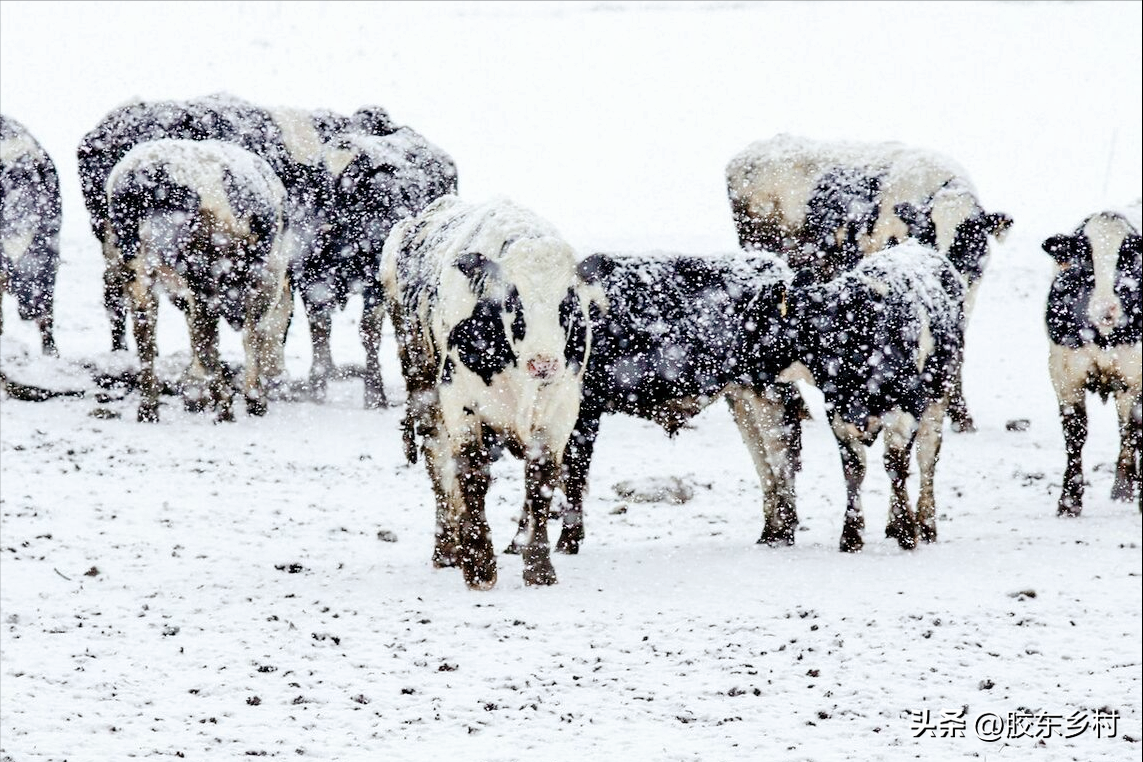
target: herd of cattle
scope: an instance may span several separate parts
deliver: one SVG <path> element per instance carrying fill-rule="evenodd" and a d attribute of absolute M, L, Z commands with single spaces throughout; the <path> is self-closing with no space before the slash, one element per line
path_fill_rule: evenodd
<path fill-rule="evenodd" d="M 957 432 L 975 428 L 961 388 L 964 329 L 994 240 L 1001 240 L 1013 222 L 1007 214 L 984 211 L 964 170 L 942 156 L 897 144 L 825 144 L 783 135 L 747 146 L 726 167 L 727 190 L 742 251 L 716 256 L 578 254 L 545 219 L 505 199 L 474 204 L 457 197 L 457 170 L 451 156 L 373 106 L 351 115 L 266 108 L 217 94 L 188 101 L 136 102 L 114 110 L 81 139 L 77 154 L 84 200 L 105 258 L 104 294 L 113 350 L 125 350 L 129 315 L 139 359 L 139 421 L 159 420 L 155 332 L 160 291 L 186 314 L 193 357 L 179 385 L 186 405 L 232 420 L 233 383 L 217 351 L 220 317 L 242 333 L 246 361 L 240 384 L 248 414 L 260 415 L 284 378 L 283 349 L 296 293 L 305 307 L 313 343 L 309 388 L 320 399 L 333 368 L 329 345 L 332 312 L 361 292 L 366 407 L 386 405 L 378 354 L 384 316 L 392 320 L 408 396 L 402 427 L 406 456 L 426 463 L 436 501 L 435 566 L 459 566 L 469 587 L 485 590 L 496 582 L 496 558 L 484 512 L 491 463 L 505 449 L 524 462 L 525 505 L 511 551 L 521 553 L 526 584 L 555 583 L 546 523 L 556 489 L 566 498 L 556 550 L 575 554 L 584 538 L 583 506 L 594 445 L 604 413 L 623 413 L 656 422 L 672 434 L 718 398 L 726 399 L 763 487 L 762 543 L 791 545 L 797 523 L 794 483 L 801 459 L 801 423 L 806 414 L 796 381 L 820 388 L 842 458 L 847 498 L 841 550 L 862 548 L 861 490 L 868 446 L 883 432 L 891 496 L 886 534 L 907 549 L 936 540 L 934 477 L 946 415 Z M 1115 397 L 1122 437 L 1112 497 L 1143 501 L 1143 402 L 1140 205 L 1097 213 L 1042 245 L 1059 265 L 1046 305 L 1051 376 L 1058 398 L 1068 456 L 1058 514 L 1078 516 L 1082 507 L 1086 394 Z M 58 170 L 36 140 L 16 121 L 0 116 L 2 288 L 16 298 L 20 317 L 38 323 L 44 353 L 56 354 L 52 321 L 61 214 Z M 905 487 L 915 446 L 921 493 L 914 509 Z"/>

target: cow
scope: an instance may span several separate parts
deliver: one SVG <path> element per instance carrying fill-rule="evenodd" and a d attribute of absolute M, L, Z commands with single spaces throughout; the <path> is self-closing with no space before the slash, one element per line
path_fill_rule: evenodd
<path fill-rule="evenodd" d="M 285 238 L 293 287 L 300 295 L 309 321 L 312 355 L 308 386 L 313 397 L 322 399 L 333 367 L 329 346 L 333 310 L 345 307 L 350 294 L 365 290 L 367 303 L 374 298 L 381 240 L 373 237 L 361 243 L 355 237 L 363 220 L 398 219 L 404 210 L 388 208 L 389 198 L 427 198 L 434 191 L 405 188 L 403 184 L 427 179 L 429 188 L 456 189 L 455 165 L 449 157 L 410 128 L 396 126 L 382 107 L 365 106 L 349 117 L 323 110 L 266 109 L 224 93 L 183 101 L 132 102 L 111 111 L 81 141 L 77 150 L 81 183 L 94 234 L 101 242 L 105 254 L 104 301 L 112 324 L 112 350 L 126 349 L 126 273 L 119 265 L 123 260 L 110 233 L 104 187 L 112 167 L 137 143 L 161 138 L 228 141 L 256 154 L 269 163 L 287 190 Z M 366 355 L 365 404 L 367 408 L 386 404 L 378 357 L 380 327 L 370 323 L 377 311 L 369 302 L 363 313 L 361 336 Z M 393 144 L 388 154 L 405 150 L 405 158 L 390 167 L 370 157 L 386 151 L 364 141 L 374 138 Z M 380 191 L 387 176 L 398 187 L 388 192 Z M 376 174 L 368 183 L 359 182 L 368 168 Z M 407 164 L 421 167 L 420 175 L 407 171 Z"/>
<path fill-rule="evenodd" d="M 0 294 L 11 293 L 16 299 L 20 319 L 35 321 L 39 330 L 43 355 L 58 356 L 53 329 L 54 295 L 59 263 L 59 236 L 62 219 L 61 195 L 57 170 L 51 158 L 24 126 L 14 119 L 0 115 L 0 244 Z M 0 333 L 3 327 L 0 314 Z"/>
<path fill-rule="evenodd" d="M 965 313 L 970 315 L 990 252 L 989 236 L 1001 242 L 1014 221 L 1004 212 L 984 212 L 968 174 L 955 161 L 934 152 L 897 143 L 827 143 L 783 134 L 753 143 L 732 158 L 726 168 L 728 194 L 741 247 L 782 252 L 795 270 L 809 268 L 822 282 L 854 267 L 863 258 L 912 236 L 950 258 L 966 285 Z M 975 431 L 975 425 L 963 396 L 961 374 L 958 370 L 948 412 L 955 431 Z"/>
<path fill-rule="evenodd" d="M 848 502 L 839 549 L 846 553 L 862 550 L 864 521 L 860 494 L 865 472 L 865 449 L 884 430 L 884 463 L 891 482 L 890 510 L 885 534 L 905 549 L 936 540 L 934 474 L 942 439 L 942 426 L 963 349 L 964 283 L 948 259 L 916 241 L 908 240 L 868 257 L 848 271 L 825 283 L 815 283 L 811 271 L 800 270 L 788 297 L 787 318 L 793 338 L 787 358 L 791 363 L 778 380 L 802 379 L 815 385 L 823 393 L 828 420 L 840 450 Z M 920 477 L 920 493 L 914 513 L 905 488 L 913 442 L 916 446 Z"/>
<path fill-rule="evenodd" d="M 1104 402 L 1114 395 L 1119 424 L 1120 448 L 1111 498 L 1130 502 L 1137 494 L 1143 511 L 1143 466 L 1140 462 L 1143 425 L 1143 299 L 1143 260 L 1141 256 L 1141 204 L 1137 202 L 1127 209 L 1099 212 L 1086 217 L 1072 233 L 1050 236 L 1041 246 L 1059 265 L 1047 298 L 1045 321 L 1050 342 L 1049 357 L 1050 377 L 1057 396 L 1066 449 L 1066 464 L 1057 515 L 1072 517 L 1081 515 L 1084 486 L 1081 452 L 1087 437 L 1086 394 L 1098 393 Z"/>
<path fill-rule="evenodd" d="M 222 141 L 161 139 L 138 144 L 124 155 L 109 174 L 106 188 L 109 232 L 122 259 L 134 313 L 134 336 L 139 356 L 141 401 L 137 416 L 140 422 L 158 422 L 158 385 L 154 368 L 156 349 L 157 288 L 163 288 L 186 314 L 193 358 L 183 389 L 188 408 L 206 404 L 217 409 L 218 420 L 233 420 L 231 385 L 219 356 L 218 331 L 220 317 L 242 333 L 246 360 L 242 385 L 248 414 L 263 415 L 266 411 L 266 381 L 282 376 L 284 339 L 293 305 L 282 233 L 286 191 L 268 163 L 240 147 Z M 196 389 L 198 380 L 205 385 L 205 394 Z"/>
<path fill-rule="evenodd" d="M 334 369 L 329 340 L 332 307 L 344 307 L 349 294 L 360 289 L 365 304 L 360 329 L 366 360 L 364 376 L 366 407 L 384 407 L 387 403 L 382 380 L 379 356 L 384 309 L 379 309 L 381 296 L 378 276 L 382 247 L 394 224 L 421 211 L 434 199 L 457 192 L 456 167 L 449 155 L 407 127 L 399 127 L 384 135 L 345 135 L 325 153 L 325 165 L 334 179 L 332 207 L 338 220 L 326 231 L 319 255 L 294 259 L 291 273 L 309 313 L 314 362 L 313 383 L 320 384 Z"/>
<path fill-rule="evenodd" d="M 473 205 L 449 194 L 435 201 L 418 215 L 397 224 L 384 244 L 381 275 L 408 395 L 403 427 L 406 457 L 415 463 L 420 445 L 434 490 L 437 522 L 433 560 L 435 567 L 458 565 L 470 589 L 491 589 L 497 578 L 496 560 L 485 515 L 485 497 L 489 487 L 491 462 L 505 449 L 524 462 L 526 536 L 522 540 L 523 578 L 526 585 L 550 585 L 558 581 L 551 560 L 546 524 L 552 496 L 561 475 L 562 459 L 579 411 L 583 373 L 591 348 L 590 305 L 602 299 L 599 287 L 587 285 L 577 273 L 575 253 L 550 224 L 528 210 L 504 198 Z"/>
<path fill-rule="evenodd" d="M 672 436 L 691 419 L 719 398 L 725 398 L 762 483 L 764 526 L 759 542 L 774 545 L 794 543 L 794 473 L 800 439 L 800 420 L 789 403 L 798 397 L 792 386 L 774 383 L 785 366 L 777 365 L 786 337 L 782 315 L 792 272 L 777 256 L 740 253 L 710 257 L 677 255 L 620 255 L 600 253 L 587 257 L 578 267 L 584 280 L 602 287 L 607 307 L 592 314 L 592 348 L 584 378 L 579 416 L 563 457 L 565 470 L 563 526 L 556 550 L 576 554 L 584 538 L 583 506 L 594 447 L 603 414 L 625 414 L 658 423 Z"/>

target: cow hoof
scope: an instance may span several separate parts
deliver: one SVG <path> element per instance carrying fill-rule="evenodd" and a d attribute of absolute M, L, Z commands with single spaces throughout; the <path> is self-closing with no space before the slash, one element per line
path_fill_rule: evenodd
<path fill-rule="evenodd" d="M 540 548 L 524 547 L 523 552 L 524 564 L 523 577 L 526 586 L 545 586 L 557 584 L 556 573 L 550 560 L 550 556 L 546 547 Z"/>
<path fill-rule="evenodd" d="M 215 419 L 215 423 L 231 423 L 235 421 L 235 417 L 232 410 L 228 409 L 225 409 L 218 412 Z"/>
<path fill-rule="evenodd" d="M 159 422 L 159 418 L 158 405 L 142 404 L 139 408 L 137 414 L 137 421 L 141 423 L 155 423 Z"/>
<path fill-rule="evenodd" d="M 763 544 L 773 547 L 788 547 L 795 545 L 795 537 L 793 527 L 781 528 L 766 527 L 756 544 Z"/>
<path fill-rule="evenodd" d="M 902 550 L 915 550 L 917 543 L 917 538 L 916 534 L 902 533 L 897 536 L 897 543 Z"/>
<path fill-rule="evenodd" d="M 1076 518 L 1080 516 L 1082 511 L 1082 506 L 1061 500 L 1056 514 L 1060 517 L 1069 518 Z"/>
<path fill-rule="evenodd" d="M 504 554 L 511 555 L 519 555 L 521 552 L 521 548 L 514 539 L 503 551 Z"/>
<path fill-rule="evenodd" d="M 390 406 L 384 391 L 372 390 L 366 387 L 364 399 L 364 407 L 367 409 L 384 409 Z"/>
<path fill-rule="evenodd" d="M 248 398 L 246 400 L 246 410 L 248 415 L 261 417 L 266 415 L 268 410 L 267 403 L 263 400 L 256 398 Z"/>
<path fill-rule="evenodd" d="M 974 423 L 971 417 L 967 417 L 963 419 L 953 420 L 951 423 L 951 428 L 954 433 L 973 433 L 977 432 L 977 428 Z"/>
<path fill-rule="evenodd" d="M 582 526 L 577 529 L 563 528 L 555 548 L 556 552 L 568 555 L 575 555 L 579 553 L 580 545 L 584 538 L 584 532 Z"/>
<path fill-rule="evenodd" d="M 1111 495 L 1113 500 L 1129 502 L 1135 499 L 1135 486 L 1133 480 L 1129 478 L 1117 477 L 1113 485 Z"/>
<path fill-rule="evenodd" d="M 483 543 L 481 547 L 462 549 L 458 549 L 458 562 L 467 585 L 470 589 L 479 590 L 489 590 L 495 585 L 497 578 L 496 560 L 491 543 Z"/>
<path fill-rule="evenodd" d="M 919 537 L 920 541 L 926 544 L 931 544 L 936 542 L 937 538 L 937 531 L 935 526 L 929 526 L 923 524 L 919 526 Z"/>
<path fill-rule="evenodd" d="M 53 357 L 58 357 L 59 353 L 57 348 L 54 343 L 52 344 L 44 344 L 42 347 L 42 354 L 46 356 Z"/>
<path fill-rule="evenodd" d="M 205 397 L 197 396 L 188 396 L 183 399 L 184 410 L 189 413 L 196 414 L 203 413 L 207 407 L 207 402 Z"/>
<path fill-rule="evenodd" d="M 864 543 L 860 533 L 856 531 L 850 531 L 847 527 L 843 532 L 839 548 L 841 552 L 854 553 L 862 551 Z"/>

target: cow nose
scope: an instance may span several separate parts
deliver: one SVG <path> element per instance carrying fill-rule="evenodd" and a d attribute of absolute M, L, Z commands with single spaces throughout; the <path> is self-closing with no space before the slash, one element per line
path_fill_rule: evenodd
<path fill-rule="evenodd" d="M 542 354 L 531 357 L 527 363 L 527 369 L 530 376 L 536 379 L 543 380 L 547 380 L 553 377 L 560 370 L 560 364 L 558 359 L 549 355 Z"/>

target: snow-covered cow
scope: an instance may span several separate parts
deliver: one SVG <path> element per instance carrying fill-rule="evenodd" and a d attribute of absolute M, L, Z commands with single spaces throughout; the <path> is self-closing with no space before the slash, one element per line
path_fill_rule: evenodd
<path fill-rule="evenodd" d="M 402 219 L 417 214 L 436 198 L 457 192 L 456 166 L 449 155 L 407 127 L 400 127 L 385 135 L 352 135 L 343 137 L 325 155 L 325 164 L 334 179 L 334 194 L 331 208 L 336 210 L 337 222 L 329 226 L 320 249 L 321 255 L 294 260 L 293 275 L 311 317 L 315 384 L 334 370 L 329 341 L 331 307 L 335 304 L 343 306 L 350 292 L 361 290 L 365 305 L 360 330 L 366 358 L 364 379 L 366 407 L 380 407 L 386 404 L 379 357 L 383 315 L 378 274 L 382 247 L 393 226 Z"/>
<path fill-rule="evenodd" d="M 788 298 L 788 318 L 796 339 L 789 358 L 797 361 L 781 378 L 803 378 L 822 390 L 831 427 L 839 446 L 847 491 L 847 508 L 840 548 L 851 553 L 862 549 L 864 521 L 860 493 L 865 473 L 865 450 L 883 430 L 885 435 L 885 466 L 892 485 L 887 532 L 905 550 L 936 539 L 934 474 L 942 438 L 942 424 L 963 349 L 963 282 L 948 260 L 925 245 L 909 240 L 864 259 L 856 267 L 825 283 L 814 283 L 810 272 L 800 271 Z M 915 513 L 905 490 L 911 450 L 916 439 L 921 489 Z"/>
<path fill-rule="evenodd" d="M 459 565 L 469 588 L 488 589 L 496 582 L 496 560 L 484 512 L 492 461 L 504 447 L 524 462 L 526 536 L 522 540 L 524 583 L 539 586 L 556 583 L 545 526 L 552 496 L 560 478 L 563 455 L 579 411 L 582 377 L 591 342 L 589 308 L 600 292 L 577 275 L 575 253 L 550 224 L 506 199 L 473 205 L 447 195 L 396 226 L 383 247 L 382 277 L 409 397 L 404 427 L 406 455 L 416 461 L 418 436 L 435 493 L 437 524 L 433 561 L 436 566 Z"/>
<path fill-rule="evenodd" d="M 984 211 L 967 173 L 955 161 L 934 152 L 897 143 L 820 142 L 784 134 L 751 144 L 729 161 L 726 171 L 728 193 L 741 247 L 781 252 L 795 269 L 810 268 L 818 280 L 827 280 L 855 266 L 862 258 L 912 236 L 949 257 L 967 286 L 965 312 L 970 314 L 990 250 L 989 236 L 1001 241 L 1013 220 L 1005 213 Z M 962 393 L 961 375 L 958 370 L 948 412 L 955 430 L 971 431 L 975 428 Z"/>
<path fill-rule="evenodd" d="M 59 262 L 59 237 L 62 215 L 60 188 L 56 167 L 49 156 L 23 125 L 13 119 L 0 115 L 0 244 L 0 294 L 10 293 L 16 297 L 18 313 L 22 319 L 35 321 L 39 329 L 43 354 L 57 355 L 53 331 L 54 295 Z"/>
<path fill-rule="evenodd" d="M 104 188 L 112 168 L 126 152 L 139 143 L 162 138 L 201 140 L 215 139 L 235 144 L 267 160 L 287 190 L 285 237 L 294 289 L 300 294 L 307 313 L 313 350 L 310 384 L 314 397 L 324 397 L 326 382 L 333 369 L 329 347 L 333 311 L 346 305 L 350 294 L 364 290 L 370 302 L 374 296 L 381 239 L 355 237 L 366 230 L 374 235 L 383 227 L 361 221 L 384 220 L 390 226 L 405 210 L 389 208 L 390 199 L 434 197 L 437 188 L 456 189 L 456 172 L 450 158 L 411 129 L 394 125 L 383 108 L 366 106 L 348 117 L 324 110 L 267 109 L 224 94 L 182 101 L 134 102 L 113 110 L 83 138 L 78 148 L 80 179 L 93 230 L 103 245 L 107 264 L 104 287 L 105 303 L 112 325 L 112 349 L 126 349 L 126 272 L 117 265 L 121 260 L 110 232 Z M 377 351 L 380 328 L 369 323 L 376 311 L 369 302 L 365 307 L 361 333 L 367 359 L 366 405 L 373 406 L 385 403 Z M 402 150 L 406 156 L 393 165 L 373 159 L 378 152 L 387 156 Z M 390 143 L 388 150 L 368 141 L 371 137 Z M 427 188 L 406 187 L 425 179 Z M 387 192 L 381 189 L 390 181 L 395 188 Z M 419 167 L 419 173 L 409 172 L 408 165 Z"/>
<path fill-rule="evenodd" d="M 1143 262 L 1141 255 L 1141 206 L 1139 202 L 1125 210 L 1100 212 L 1087 217 L 1073 233 L 1050 236 L 1041 245 L 1060 265 L 1047 298 L 1046 321 L 1050 343 L 1049 360 L 1051 379 L 1056 391 L 1065 439 L 1067 460 L 1057 514 L 1077 517 L 1081 512 L 1084 487 L 1081 454 L 1087 435 L 1086 392 L 1098 393 L 1104 401 L 1114 395 L 1119 423 L 1120 447 L 1112 498 L 1129 502 L 1137 493 L 1143 510 L 1143 466 L 1140 462 L 1143 430 Z"/>
<path fill-rule="evenodd" d="M 106 187 L 109 233 L 113 236 L 134 310 L 134 333 L 141 366 L 139 421 L 158 421 L 158 385 L 154 369 L 156 350 L 157 288 L 162 287 L 187 316 L 193 358 L 183 394 L 190 406 L 202 402 L 217 408 L 219 420 L 232 420 L 230 384 L 218 355 L 219 317 L 242 332 L 245 356 L 243 387 L 248 414 L 265 414 L 265 381 L 283 373 L 283 342 L 293 307 L 281 230 L 286 191 L 268 163 L 240 147 L 225 142 L 162 139 L 141 143 L 126 153 L 110 172 Z M 206 385 L 205 397 L 198 397 L 198 381 Z"/>
<path fill-rule="evenodd" d="M 777 256 L 739 254 L 723 256 L 629 255 L 593 254 L 578 266 L 585 281 L 600 284 L 606 296 L 606 309 L 593 312 L 592 325 L 593 344 L 584 379 L 579 417 L 564 456 L 566 509 L 557 551 L 576 553 L 584 537 L 583 506 L 593 450 L 603 413 L 623 413 L 656 422 L 672 435 L 710 404 L 725 396 L 761 480 L 765 521 L 760 542 L 791 545 L 794 540 L 794 472 L 800 440 L 800 420 L 787 404 L 798 394 L 792 386 L 775 384 L 786 339 L 783 321 L 786 291 L 793 274 Z"/>

